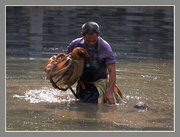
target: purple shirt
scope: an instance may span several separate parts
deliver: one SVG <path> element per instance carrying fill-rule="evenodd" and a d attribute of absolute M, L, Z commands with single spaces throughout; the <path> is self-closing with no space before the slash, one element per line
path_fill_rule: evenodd
<path fill-rule="evenodd" d="M 105 65 L 107 66 L 111 64 L 115 64 L 116 60 L 115 62 L 115 57 L 113 52 L 112 51 L 111 46 L 104 40 L 99 36 L 98 39 L 98 57 L 100 60 L 104 60 L 105 61 Z M 90 57 L 93 57 L 95 53 L 94 50 L 95 50 L 95 46 L 91 48 L 86 48 L 85 43 L 83 37 L 79 38 L 78 38 L 72 41 L 69 45 L 67 49 L 67 53 L 73 52 L 72 51 L 73 49 L 77 47 L 81 47 L 85 49 L 88 53 Z"/>

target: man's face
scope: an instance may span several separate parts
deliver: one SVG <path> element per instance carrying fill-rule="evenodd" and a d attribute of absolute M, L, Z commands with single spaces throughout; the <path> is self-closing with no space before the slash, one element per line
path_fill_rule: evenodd
<path fill-rule="evenodd" d="M 85 43 L 87 47 L 93 47 L 96 43 L 98 39 L 98 35 L 100 34 L 95 33 L 91 35 L 85 34 L 87 35 L 82 35 L 84 39 Z"/>

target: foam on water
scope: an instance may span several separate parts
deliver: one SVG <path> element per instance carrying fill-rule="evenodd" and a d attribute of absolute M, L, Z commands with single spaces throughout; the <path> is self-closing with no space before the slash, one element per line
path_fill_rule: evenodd
<path fill-rule="evenodd" d="M 24 95 L 25 96 L 16 95 L 18 94 L 13 95 L 14 98 L 22 99 L 26 99 L 25 100 L 30 102 L 31 103 L 38 103 L 43 102 L 54 103 L 69 102 L 75 100 L 76 100 L 76 99 L 72 97 L 72 94 L 70 90 L 64 91 L 59 90 L 51 88 L 45 87 L 40 88 L 42 89 L 28 90 L 26 91 Z"/>

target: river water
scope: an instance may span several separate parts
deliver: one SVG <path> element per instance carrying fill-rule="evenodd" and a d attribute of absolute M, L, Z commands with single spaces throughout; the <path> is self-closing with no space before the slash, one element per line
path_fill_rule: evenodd
<path fill-rule="evenodd" d="M 84 7 L 82 6 L 78 7 L 74 6 L 68 7 L 25 7 L 7 6 L 6 41 L 6 130 L 9 131 L 174 131 L 174 76 L 173 17 L 173 7 L 110 7 Z M 110 43 L 117 60 L 116 67 L 117 79 L 116 83 L 123 94 L 123 101 L 117 105 L 103 104 L 100 105 L 83 103 L 75 99 L 73 95 L 70 91 L 62 91 L 54 89 L 48 80 L 46 80 L 46 74 L 42 71 L 49 57 L 60 52 L 64 52 L 68 44 L 75 38 L 80 36 L 79 31 L 83 22 L 93 20 L 99 23 L 101 28 L 101 36 Z M 144 102 L 150 109 L 138 109 L 133 107 L 139 102 Z"/>
<path fill-rule="evenodd" d="M 77 131 L 110 131 L 114 130 L 118 131 L 139 130 L 137 131 L 146 130 L 173 130 L 174 124 L 174 101 L 173 82 L 174 84 L 173 75 L 173 62 L 165 60 L 153 61 L 140 60 L 136 61 L 119 61 L 116 66 L 117 76 L 117 84 L 123 94 L 124 102 L 114 105 L 103 104 L 101 105 L 82 103 L 76 100 L 70 91 L 65 92 L 54 89 L 46 78 L 46 75 L 43 71 L 43 67 L 46 61 L 45 59 L 10 58 L 8 58 L 7 61 L 6 88 L 6 104 L 7 102 L 6 111 L 6 125 L 8 131 L 14 130 L 18 130 L 22 131 L 27 130 L 50 131 L 62 131 L 66 130 Z M 134 108 L 134 105 L 139 102 L 143 102 L 151 108 L 148 110 Z"/>

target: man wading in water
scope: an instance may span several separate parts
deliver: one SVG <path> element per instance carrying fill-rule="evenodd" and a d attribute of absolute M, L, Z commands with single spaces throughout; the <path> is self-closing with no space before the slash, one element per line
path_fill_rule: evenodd
<path fill-rule="evenodd" d="M 97 23 L 93 22 L 88 22 L 82 25 L 82 37 L 74 40 L 70 43 L 67 49 L 67 53 L 71 53 L 73 49 L 79 47 L 84 48 L 88 53 L 90 58 L 85 62 L 83 73 L 77 85 L 77 94 L 82 101 L 83 99 L 83 102 L 90 103 L 103 103 L 104 101 L 108 101 L 109 103 L 114 104 L 115 102 L 113 95 L 114 88 L 116 80 L 115 61 L 115 57 L 109 44 L 99 36 L 100 32 L 99 26 Z M 107 73 L 107 69 L 109 74 L 109 78 L 108 80 Z"/>

